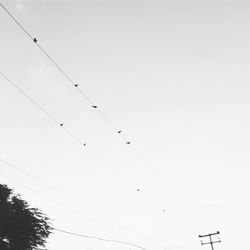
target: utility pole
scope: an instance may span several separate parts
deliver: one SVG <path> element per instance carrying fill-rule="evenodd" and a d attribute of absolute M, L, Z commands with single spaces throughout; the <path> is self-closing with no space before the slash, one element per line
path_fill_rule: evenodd
<path fill-rule="evenodd" d="M 218 231 L 215 233 L 213 233 L 205 235 L 199 235 L 200 238 L 207 237 L 209 237 L 209 242 L 205 242 L 204 244 L 201 240 L 201 245 L 203 245 L 210 244 L 212 249 L 213 250 L 214 250 L 214 248 L 213 244 L 218 243 L 222 242 L 221 241 L 219 237 L 217 241 L 213 241 L 212 238 L 213 235 L 217 235 L 221 233 Z"/>

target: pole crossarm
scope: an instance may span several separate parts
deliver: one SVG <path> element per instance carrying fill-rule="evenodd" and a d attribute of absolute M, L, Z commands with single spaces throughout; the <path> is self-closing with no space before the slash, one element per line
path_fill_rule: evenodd
<path fill-rule="evenodd" d="M 212 246 L 216 243 L 221 243 L 221 240 L 220 239 L 215 241 L 212 240 L 212 236 L 220 234 L 220 233 L 218 230 L 216 233 L 212 233 L 204 235 L 199 235 L 198 234 L 199 238 L 209 237 L 209 242 L 202 242 L 201 240 L 201 245 L 207 245 L 207 244 L 211 245 L 212 250 L 214 250 L 214 246 Z"/>
<path fill-rule="evenodd" d="M 202 237 L 207 237 L 220 234 L 220 232 L 218 231 L 215 233 L 214 233 L 203 235 L 199 235 L 200 239 Z"/>
<path fill-rule="evenodd" d="M 221 240 L 217 240 L 219 241 L 208 242 L 204 243 L 202 241 L 201 245 L 204 245 L 214 243 L 221 243 Z"/>

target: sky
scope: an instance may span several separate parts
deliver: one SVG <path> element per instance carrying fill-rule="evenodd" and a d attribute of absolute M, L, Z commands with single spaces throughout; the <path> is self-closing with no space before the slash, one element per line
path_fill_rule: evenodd
<path fill-rule="evenodd" d="M 249 250 L 248 231 L 250 221 L 249 182 L 250 103 L 249 98 L 250 15 L 250 2 L 242 0 L 177 0 L 173 1 L 147 0 L 10 0 L 0 0 L 4 5 L 63 69 L 99 109 L 93 109 L 74 87 L 4 11 L 0 8 L 0 71 L 33 99 L 55 119 L 65 125 L 61 127 L 56 124 L 0 75 L 0 176 L 0 183 L 6 184 L 20 194 L 33 207 L 38 207 L 51 218 L 53 227 L 71 232 L 130 242 L 141 246 L 148 250 L 188 250 L 209 249 L 208 245 L 202 247 L 198 235 L 220 231 L 221 244 L 215 244 L 215 250 Z M 49 250 L 108 250 L 139 249 L 128 245 L 82 238 L 54 231 L 47 244 Z M 131 144 L 127 145 L 100 115 L 97 110 L 101 110 Z M 65 127 L 96 153 L 96 157 L 64 131 Z M 1 160 L 7 161 L 28 174 L 39 179 L 31 178 Z M 142 153 L 141 158 L 132 148 Z"/>

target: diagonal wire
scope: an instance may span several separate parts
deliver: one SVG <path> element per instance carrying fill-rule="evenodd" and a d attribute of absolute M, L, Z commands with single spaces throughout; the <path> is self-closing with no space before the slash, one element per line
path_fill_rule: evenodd
<path fill-rule="evenodd" d="M 1 161 L 6 165 L 18 171 L 24 175 L 42 184 L 48 188 L 67 198 L 69 198 L 73 201 L 80 203 L 81 203 L 81 201 L 72 197 L 72 196 L 62 191 L 43 181 L 39 178 L 33 175 L 32 175 L 6 160 L 0 157 L 0 161 Z M 117 225 L 142 239 L 151 243 L 155 245 L 159 244 L 145 237 L 126 226 L 105 215 L 94 209 L 87 206 L 86 206 L 86 202 L 84 205 L 84 206 L 91 210 L 97 214 L 110 221 Z"/>
<path fill-rule="evenodd" d="M 56 60 L 52 58 L 46 50 L 41 46 L 36 37 L 33 37 L 23 25 L 15 18 L 13 14 L 11 14 L 9 10 L 0 2 L 0 5 L 11 18 L 21 29 L 35 44 L 42 52 L 54 65 L 63 75 L 76 89 L 85 100 L 89 103 L 91 107 L 96 109 L 101 117 L 109 124 L 111 128 L 117 132 L 121 133 L 121 129 L 120 131 L 107 116 L 88 96 L 79 86 L 79 84 L 74 81 L 65 71 L 56 61 Z"/>
<path fill-rule="evenodd" d="M 34 105 L 47 116 L 58 126 L 59 126 L 69 135 L 74 139 L 77 143 L 86 148 L 86 150 L 100 162 L 107 167 L 112 170 L 112 172 L 124 181 L 130 186 L 133 186 L 133 190 L 134 189 L 138 190 L 139 188 L 134 185 L 130 180 L 122 176 L 114 167 L 107 163 L 92 149 L 89 146 L 88 147 L 86 142 L 84 142 L 73 133 L 67 128 L 66 129 L 65 125 L 57 120 L 46 110 L 38 103 L 33 99 L 25 92 L 12 81 L 4 74 L 1 72 L 0 71 L 0 75 L 8 82 L 14 87 L 23 95 L 30 101 L 31 101 L 33 105 Z"/>
<path fill-rule="evenodd" d="M 0 5 L 4 10 L 12 19 L 22 30 L 37 46 L 43 53 L 56 67 L 67 79 L 73 86 L 77 88 L 78 92 L 84 97 L 91 106 L 95 106 L 95 105 L 90 99 L 83 91 L 78 88 L 78 84 L 75 83 L 72 79 L 62 68 L 46 51 L 42 46 L 38 43 L 37 38 L 33 37 L 28 31 L 14 16 L 0 1 Z"/>
<path fill-rule="evenodd" d="M 174 188 L 170 185 L 168 181 L 164 178 L 162 176 L 147 160 L 139 150 L 134 146 L 130 140 L 129 140 L 122 134 L 122 130 L 119 130 L 102 110 L 87 96 L 83 90 L 79 88 L 79 84 L 76 84 L 72 79 L 63 69 L 48 53 L 39 43 L 36 37 L 33 37 L 28 31 L 8 10 L 1 2 L 0 5 L 13 20 L 22 30 L 37 46 L 43 53 L 56 67 L 64 76 L 76 89 L 81 95 L 91 106 L 93 108 L 97 110 L 99 115 L 106 121 L 115 133 L 117 133 L 124 142 L 129 145 L 132 150 L 144 163 L 158 178 L 180 198 L 187 206 L 193 210 L 195 210 L 193 206 Z"/>
<path fill-rule="evenodd" d="M 70 211 L 70 212 L 82 217 L 83 218 L 93 223 L 93 222 L 99 224 L 95 220 L 87 216 L 86 216 L 72 208 L 67 206 L 62 203 L 55 200 L 42 193 L 31 188 L 25 184 L 22 183 L 8 176 L 7 175 L 0 172 L 0 175 L 8 179 L 17 184 L 22 186 L 32 192 L 38 195 L 55 204 L 60 207 L 64 208 L 66 210 Z M 107 230 L 107 228 L 105 228 L 106 230 Z M 110 231 L 110 229 L 108 229 L 108 230 Z"/>
<path fill-rule="evenodd" d="M 100 237 L 96 236 L 92 236 L 88 235 L 75 233 L 71 232 L 56 228 L 51 228 L 54 230 L 62 233 L 71 235 L 81 237 L 90 239 L 94 239 L 102 241 L 115 243 L 127 245 L 132 246 L 138 248 L 142 250 L 146 250 L 147 249 L 136 244 L 131 243 L 123 241 L 107 239 Z"/>
<path fill-rule="evenodd" d="M 154 173 L 154 174 L 162 183 L 165 186 L 173 192 L 179 199 L 180 200 L 192 211 L 196 213 L 199 211 L 186 199 L 186 198 L 171 185 L 162 174 L 157 171 L 152 165 L 144 156 L 134 145 L 131 145 L 132 150 L 136 153 L 139 158 L 143 161 L 149 170 Z"/>
<path fill-rule="evenodd" d="M 127 185 L 138 192 L 140 191 L 140 193 L 143 197 L 150 201 L 150 204 L 158 209 L 161 206 L 158 201 L 151 197 L 147 194 L 143 192 L 141 192 L 143 190 L 137 186 L 127 178 L 126 178 L 117 171 L 116 170 L 112 165 L 107 162 L 91 148 L 89 146 L 88 147 L 86 142 L 82 142 L 82 140 L 75 135 L 70 130 L 65 127 L 63 123 L 59 123 L 52 115 L 33 99 L 25 92 L 20 88 L 4 74 L 0 71 L 0 75 L 2 75 L 7 82 L 8 82 L 14 87 L 23 95 L 27 98 L 40 110 L 44 113 L 54 122 L 55 122 L 58 127 L 58 125 L 80 145 L 85 147 L 88 153 L 92 155 L 101 163 L 110 169 L 114 174 L 125 182 L 127 183 Z M 166 209 L 160 209 L 165 213 Z"/>
<path fill-rule="evenodd" d="M 24 184 L 8 176 L 7 175 L 0 172 L 0 176 L 2 176 L 7 179 L 8 179 L 13 182 L 21 186 L 22 186 L 32 192 L 38 195 L 55 204 L 58 206 L 63 208 L 81 217 L 86 220 L 90 221 L 92 223 L 99 224 L 100 227 L 100 223 L 99 223 L 93 219 L 87 216 L 80 213 L 76 210 L 71 208 L 71 207 L 66 206 L 62 203 L 55 200 L 47 196 L 40 192 L 35 190 Z M 111 230 L 105 226 L 101 225 L 101 227 L 120 236 L 121 236 L 126 239 L 126 237 L 125 237 L 119 233 L 112 230 Z"/>

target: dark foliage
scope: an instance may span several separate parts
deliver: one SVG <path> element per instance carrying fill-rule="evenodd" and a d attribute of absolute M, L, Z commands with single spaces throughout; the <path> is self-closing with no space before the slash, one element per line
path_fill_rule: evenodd
<path fill-rule="evenodd" d="M 0 185 L 0 250 L 33 250 L 38 249 L 45 246 L 46 240 L 50 233 L 52 229 L 49 224 L 49 218 L 44 215 L 39 209 L 35 208 L 30 208 L 27 202 L 21 199 L 20 195 L 14 195 L 12 190 L 5 185 Z"/>

